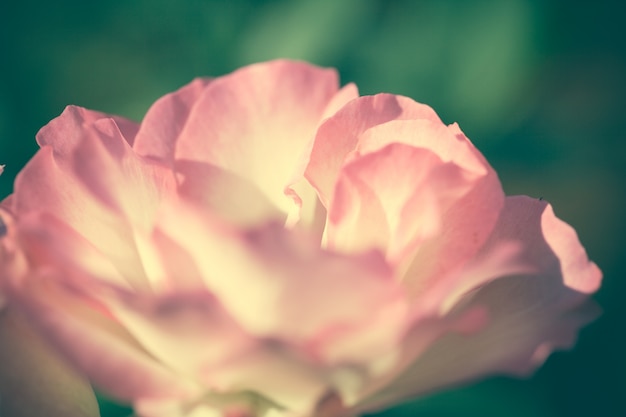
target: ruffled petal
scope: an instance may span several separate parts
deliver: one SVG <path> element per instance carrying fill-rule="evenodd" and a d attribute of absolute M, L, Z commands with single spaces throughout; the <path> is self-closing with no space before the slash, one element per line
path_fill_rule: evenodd
<path fill-rule="evenodd" d="M 132 137 L 126 131 L 129 123 L 97 112 L 70 106 L 57 118 L 52 121 L 39 132 L 38 141 L 43 147 L 18 176 L 15 188 L 16 211 L 25 212 L 45 206 L 47 211 L 66 217 L 81 217 L 76 211 L 87 209 L 90 215 L 101 208 L 93 207 L 104 203 L 135 223 L 150 218 L 149 213 L 158 202 L 158 198 L 165 192 L 175 190 L 174 175 L 159 165 L 137 156 L 131 148 Z M 94 196 L 101 201 L 91 201 Z"/>
<path fill-rule="evenodd" d="M 471 189 L 476 179 L 453 163 L 445 163 L 430 150 L 396 143 L 377 151 L 352 160 L 342 169 L 329 213 L 329 222 L 327 226 L 327 244 L 329 248 L 349 252 L 360 251 L 374 248 L 386 252 L 387 259 L 396 266 L 411 256 L 422 242 L 435 237 L 440 233 L 444 215 L 453 204 Z"/>
<path fill-rule="evenodd" d="M 202 375 L 202 370 L 212 368 L 250 351 L 257 343 L 254 339 L 245 333 L 223 308 L 218 300 L 206 290 L 198 289 L 191 291 L 165 294 L 118 292 L 107 300 L 108 305 L 116 319 L 136 338 L 143 347 L 161 362 L 191 380 L 200 381 L 207 378 Z M 221 388 L 222 387 L 208 384 L 208 389 Z"/>
<path fill-rule="evenodd" d="M 141 397 L 187 398 L 198 395 L 197 387 L 174 373 L 156 360 L 132 338 L 128 332 L 117 322 L 111 316 L 104 306 L 88 294 L 76 291 L 71 284 L 63 282 L 62 274 L 43 271 L 39 273 L 31 273 L 28 280 L 22 281 L 20 287 L 13 290 L 12 298 L 27 315 L 31 321 L 52 345 L 69 358 L 75 366 L 95 384 L 118 399 L 128 401 Z"/>
<path fill-rule="evenodd" d="M 287 196 L 285 192 L 288 187 L 302 177 L 316 129 L 329 103 L 338 90 L 337 74 L 332 70 L 322 69 L 298 62 L 280 60 L 267 63 L 248 66 L 228 75 L 215 79 L 207 86 L 191 111 L 177 143 L 176 159 L 203 162 L 226 170 L 254 184 L 274 206 L 288 214 L 298 210 L 292 196 Z M 204 177 L 207 185 L 216 182 L 213 177 Z"/>
<path fill-rule="evenodd" d="M 106 207 L 91 194 L 71 171 L 66 163 L 59 165 L 54 157 L 52 148 L 46 146 L 37 153 L 16 178 L 14 197 L 11 202 L 11 211 L 19 214 L 24 219 L 31 213 L 45 211 L 80 234 L 86 241 L 114 259 L 114 263 L 127 272 L 141 270 L 137 263 L 137 255 L 127 221 Z M 42 222 L 40 230 L 43 232 L 47 230 L 47 224 Z M 130 272 L 127 276 L 133 276 Z"/>
<path fill-rule="evenodd" d="M 360 135 L 369 128 L 392 120 L 421 119 L 439 121 L 438 116 L 431 108 L 405 97 L 388 94 L 380 94 L 373 96 L 361 97 L 349 102 L 336 113 L 322 124 L 317 132 L 311 155 L 309 164 L 306 170 L 306 177 L 316 189 L 323 204 L 328 207 L 339 172 L 348 154 L 354 150 L 358 144 Z M 389 138 L 390 143 L 394 138 Z"/>
<path fill-rule="evenodd" d="M 484 307 L 489 315 L 489 322 L 483 330 L 463 335 L 448 334 L 435 343 L 394 381 L 358 406 L 362 410 L 371 410 L 410 397 L 492 374 L 503 373 L 526 375 L 540 365 L 553 350 L 571 347 L 580 328 L 598 316 L 598 308 L 588 299 L 588 295 L 597 289 L 601 280 L 601 273 L 595 264 L 589 261 L 572 228 L 557 218 L 547 203 L 526 197 L 509 197 L 498 222 L 486 246 L 487 251 L 503 242 L 519 241 L 523 248 L 519 256 L 535 272 L 496 279 L 468 294 L 460 300 L 454 310 Z"/>
<path fill-rule="evenodd" d="M 249 334 L 230 315 L 216 298 L 205 289 L 188 290 L 184 292 L 172 290 L 168 294 L 134 293 L 118 291 L 106 300 L 111 313 L 145 350 L 178 375 L 190 381 L 195 381 L 204 388 L 197 396 L 177 399 L 171 406 L 180 410 L 181 415 L 194 412 L 196 405 L 204 403 L 212 409 L 220 410 L 239 405 L 257 409 L 265 401 L 267 406 L 277 406 L 304 413 L 311 411 L 317 401 L 327 388 L 326 369 L 313 363 L 287 343 L 278 342 L 271 337 L 264 338 Z M 138 399 L 144 409 L 151 401 L 155 407 L 172 400 L 171 396 L 152 398 L 145 396 Z"/>
<path fill-rule="evenodd" d="M 63 224 L 46 215 L 32 219 L 32 228 L 22 223 L 22 239 L 30 249 L 31 261 L 41 265 L 62 265 L 61 276 L 33 276 L 19 282 L 17 299 L 39 324 L 45 334 L 103 389 L 119 398 L 161 402 L 175 399 L 182 404 L 192 403 L 203 395 L 201 391 L 187 391 L 187 381 L 194 381 L 217 394 L 224 392 L 253 391 L 284 407 L 304 413 L 311 411 L 328 388 L 333 366 L 346 360 L 367 362 L 398 342 L 406 328 L 406 304 L 398 287 L 380 256 L 369 254 L 347 257 L 321 251 L 317 245 L 278 226 L 272 225 L 242 234 L 219 223 L 212 224 L 206 214 L 177 206 L 159 216 L 159 227 L 153 236 L 153 242 L 171 279 L 189 272 L 191 279 L 173 280 L 161 288 L 161 294 L 118 286 L 108 277 L 102 282 L 100 274 L 106 270 L 106 258 L 101 258 L 78 236 L 66 233 Z M 141 393 L 134 379 L 112 388 L 113 376 L 121 373 L 122 366 L 135 378 L 147 378 L 149 387 Z M 169 383 L 186 389 L 167 395 L 159 390 Z M 95 355 L 110 367 L 106 371 L 90 362 Z M 181 257 L 188 263 L 183 270 L 174 270 Z M 271 384 L 267 383 L 267 374 L 277 372 Z M 358 285 L 360 297 L 349 296 Z M 372 313 L 363 317 L 365 308 L 373 308 Z M 207 291 L 207 287 L 219 296 L 219 301 Z M 45 232 L 36 222 L 46 223 Z M 82 343 L 71 343 L 71 339 L 80 339 Z"/>
<path fill-rule="evenodd" d="M 286 195 L 292 197 L 297 206 L 296 210 L 292 211 L 287 219 L 286 227 L 291 227 L 297 224 L 299 228 L 306 230 L 312 235 L 319 237 L 320 241 L 324 230 L 326 218 L 326 210 L 318 197 L 317 192 L 307 179 L 302 176 L 309 162 L 309 158 L 303 158 L 301 166 L 296 170 L 297 174 L 291 182 L 292 184 L 285 191 Z M 337 93 L 330 101 L 326 107 L 322 120 L 324 120 L 333 115 L 347 103 L 352 100 L 358 98 L 358 90 L 355 84 L 350 83 L 342 88 Z M 310 155 L 315 142 L 311 142 L 305 154 Z"/>
<path fill-rule="evenodd" d="M 355 150 L 351 153 L 339 174 L 335 194 L 331 200 L 327 228 L 327 245 L 347 250 L 372 246 L 386 249 L 388 259 L 397 267 L 404 284 L 414 297 L 427 290 L 439 280 L 473 258 L 483 245 L 496 222 L 504 200 L 504 194 L 496 174 L 480 154 L 455 125 L 449 127 L 427 119 L 417 120 L 396 120 L 372 127 L 361 135 Z"/>
<path fill-rule="evenodd" d="M 416 316 L 412 327 L 406 334 L 403 341 L 387 352 L 387 358 L 381 357 L 382 366 L 368 368 L 368 378 L 356 389 L 348 389 L 351 387 L 339 384 L 337 391 L 341 396 L 343 407 L 349 411 L 343 414 L 360 414 L 373 411 L 380 407 L 388 405 L 382 393 L 387 391 L 388 386 L 395 385 L 395 381 L 419 358 L 431 349 L 436 342 L 447 335 L 464 335 L 476 333 L 485 327 L 487 320 L 486 310 L 480 306 L 473 306 L 462 311 L 458 311 L 446 316 L 429 315 L 421 316 Z M 411 386 L 401 387 L 402 392 L 411 391 Z"/>
<path fill-rule="evenodd" d="M 315 240 L 304 234 L 289 231 L 276 224 L 268 224 L 242 234 L 210 218 L 207 214 L 187 205 L 167 207 L 161 212 L 159 230 L 187 251 L 195 261 L 207 288 L 215 294 L 226 309 L 249 332 L 258 336 L 282 338 L 298 343 L 306 341 L 325 330 L 328 322 L 339 326 L 362 321 L 364 309 L 400 300 L 403 295 L 382 258 L 375 252 L 351 255 L 341 255 L 320 249 Z M 359 293 L 352 291 L 358 286 Z"/>
<path fill-rule="evenodd" d="M 176 144 L 179 139 L 181 132 L 189 121 L 189 116 L 198 99 L 203 93 L 210 80 L 198 78 L 175 92 L 165 95 L 154 103 L 146 114 L 137 133 L 133 148 L 138 155 L 154 158 L 167 164 L 173 164 Z"/>
<path fill-rule="evenodd" d="M 52 214 L 45 212 L 33 212 L 21 218 L 20 223 L 19 239 L 22 246 L 27 248 L 29 261 L 38 265 L 58 266 L 71 267 L 76 273 L 68 273 L 66 279 L 70 280 L 75 278 L 75 284 L 89 286 L 90 281 L 87 277 L 96 277 L 104 282 L 110 283 L 125 288 L 149 288 L 149 283 L 136 247 L 122 236 L 119 240 L 108 241 L 103 239 L 96 242 L 92 242 Z M 130 235 L 126 235 L 126 239 L 130 239 Z"/>
<path fill-rule="evenodd" d="M 492 170 L 488 163 L 482 155 L 473 145 L 456 124 L 446 125 L 437 120 L 425 119 L 417 120 L 394 120 L 387 123 L 378 125 L 363 133 L 360 137 L 355 150 L 356 154 L 365 154 L 375 151 L 393 143 L 401 143 L 415 147 L 427 149 L 439 156 L 443 162 L 453 162 L 469 172 L 486 175 Z"/>
<path fill-rule="evenodd" d="M 249 226 L 270 220 L 285 223 L 288 214 L 280 210 L 257 186 L 255 182 L 236 173 L 220 167 L 202 162 L 185 160 L 176 162 L 176 169 L 183 177 L 178 190 L 180 195 L 186 200 L 198 205 L 228 221 L 243 226 Z"/>
<path fill-rule="evenodd" d="M 116 210 L 109 209 L 82 185 L 76 176 L 56 164 L 50 148 L 44 148 L 38 153 L 17 178 L 12 210 L 21 214 L 20 221 L 26 233 L 23 238 L 29 238 L 31 249 L 41 248 L 42 253 L 50 253 L 59 252 L 59 259 L 66 258 L 71 259 L 81 254 L 81 264 L 96 262 L 95 270 L 102 278 L 107 277 L 118 284 L 122 279 L 134 288 L 145 288 L 149 283 L 150 278 L 145 269 L 136 233 L 130 222 Z M 53 259 L 48 259 L 52 264 L 57 262 Z M 106 269 L 103 264 L 111 264 Z M 137 212 L 134 217 L 141 215 Z"/>
<path fill-rule="evenodd" d="M 324 113 L 321 119 L 324 120 L 332 116 L 340 110 L 344 106 L 349 102 L 359 97 L 358 87 L 353 83 L 349 83 L 340 89 L 332 98 L 325 108 Z"/>
<path fill-rule="evenodd" d="M 122 399 L 129 400 L 144 388 L 151 394 L 165 394 L 172 383 L 170 379 L 174 378 L 157 363 L 152 361 L 123 328 L 113 321 L 105 306 L 98 301 L 102 287 L 94 277 L 103 275 L 108 283 L 118 273 L 109 263 L 108 259 L 94 249 L 79 235 L 51 215 L 33 212 L 21 217 L 18 223 L 3 221 L 8 226 L 9 236 L 2 239 L 3 253 L 3 287 L 13 307 L 26 315 L 34 326 L 55 349 L 70 359 L 71 363 L 95 383 Z M 122 372 L 130 377 L 122 383 L 117 382 Z M 20 245 L 11 245 L 14 240 Z"/>
<path fill-rule="evenodd" d="M 62 155 L 67 155 L 86 136 L 92 134 L 92 130 L 91 126 L 98 120 L 106 119 L 115 124 L 128 144 L 132 145 L 140 125 L 119 116 L 110 115 L 76 106 L 67 106 L 61 115 L 51 121 L 38 132 L 36 138 L 38 143 L 41 147 L 50 146 L 54 149 L 55 154 Z"/>
<path fill-rule="evenodd" d="M 436 154 L 445 163 L 452 163 L 460 168 L 464 179 L 470 188 L 461 196 L 440 211 L 441 222 L 439 232 L 434 238 L 423 241 L 418 248 L 405 270 L 403 281 L 415 298 L 432 286 L 440 277 L 448 275 L 475 257 L 490 234 L 497 220 L 504 203 L 504 194 L 497 175 L 481 154 L 455 125 L 448 126 L 428 120 L 414 120 L 410 121 L 394 121 L 374 128 L 364 134 L 359 142 L 358 153 L 371 152 L 386 145 L 391 136 L 398 142 L 428 150 Z M 446 195 L 446 187 L 439 189 L 436 195 Z"/>
<path fill-rule="evenodd" d="M 85 185 L 86 189 L 106 206 L 116 211 L 136 228 L 146 230 L 150 229 L 160 202 L 166 194 L 169 198 L 174 198 L 176 183 L 173 173 L 162 165 L 136 155 L 133 150 L 123 139 L 116 125 L 105 119 L 94 123 L 93 128 L 97 134 L 85 138 L 76 146 L 71 159 L 72 168 L 77 179 Z"/>

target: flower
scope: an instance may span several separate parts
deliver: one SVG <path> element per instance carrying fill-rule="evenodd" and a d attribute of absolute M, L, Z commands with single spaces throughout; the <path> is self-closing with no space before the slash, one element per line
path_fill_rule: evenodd
<path fill-rule="evenodd" d="M 504 197 L 497 175 L 456 124 L 445 126 L 431 108 L 405 97 L 387 94 L 359 97 L 354 84 L 339 89 L 336 72 L 302 63 L 280 60 L 246 67 L 213 80 L 199 79 L 154 103 L 141 124 L 72 106 L 38 132 L 39 151 L 17 177 L 14 194 L 4 203 L 6 224 L 11 223 L 11 234 L 2 245 L 15 245 L 12 260 L 3 264 L 3 288 L 11 307 L 19 310 L 96 385 L 118 399 L 132 402 L 139 416 L 344 416 L 375 410 L 414 396 L 495 373 L 526 374 L 536 368 L 552 350 L 571 346 L 578 329 L 597 314 L 587 297 L 600 285 L 601 272 L 587 257 L 572 228 L 556 218 L 548 203 L 527 197 Z"/>

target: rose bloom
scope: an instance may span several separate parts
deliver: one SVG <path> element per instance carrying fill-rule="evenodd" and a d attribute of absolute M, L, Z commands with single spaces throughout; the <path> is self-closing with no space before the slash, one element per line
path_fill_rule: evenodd
<path fill-rule="evenodd" d="M 588 258 L 573 229 L 557 218 L 547 202 L 523 196 L 505 197 L 496 173 L 456 124 L 445 125 L 431 108 L 402 96 L 386 94 L 360 97 L 354 84 L 339 88 L 336 72 L 297 62 L 281 60 L 249 66 L 215 79 L 200 79 L 156 101 L 140 124 L 71 105 L 37 134 L 40 149 L 16 178 L 14 193 L 2 205 L 2 287 L 7 309 L 18 313 L 98 388 L 121 401 L 130 402 L 140 417 L 212 416 L 348 416 L 374 411 L 404 400 L 495 373 L 526 375 L 542 363 L 551 351 L 571 346 L 579 328 L 597 315 L 588 297 L 600 284 L 601 272 Z"/>

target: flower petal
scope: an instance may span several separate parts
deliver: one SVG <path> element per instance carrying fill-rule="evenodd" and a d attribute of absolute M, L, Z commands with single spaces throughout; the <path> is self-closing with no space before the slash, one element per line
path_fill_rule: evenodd
<path fill-rule="evenodd" d="M 449 334 L 434 344 L 397 378 L 389 385 L 361 404 L 358 408 L 370 410 L 405 398 L 496 373 L 511 373 L 517 375 L 526 375 L 540 365 L 553 350 L 571 347 L 580 328 L 598 315 L 598 308 L 586 297 L 598 288 L 602 275 L 595 264 L 589 261 L 572 228 L 555 217 L 551 207 L 544 202 L 525 197 L 509 197 L 487 246 L 497 246 L 500 242 L 521 241 L 524 249 L 520 258 L 535 270 L 533 274 L 518 275 L 494 280 L 469 294 L 459 302 L 456 309 L 467 309 L 477 305 L 486 308 L 489 314 L 489 323 L 483 330 L 464 335 Z"/>
<path fill-rule="evenodd" d="M 309 154 L 312 140 L 326 108 L 338 89 L 337 74 L 332 70 L 321 69 L 303 63 L 280 60 L 267 63 L 248 66 L 226 76 L 215 79 L 208 85 L 190 113 L 186 124 L 177 143 L 176 159 L 198 161 L 225 169 L 255 184 L 266 196 L 269 201 L 285 213 L 295 211 L 293 197 L 285 195 L 285 189 L 302 176 Z M 209 185 L 214 179 L 210 177 L 205 179 Z"/>
<path fill-rule="evenodd" d="M 218 215 L 223 219 L 242 226 L 248 226 L 271 220 L 285 222 L 287 214 L 281 211 L 257 186 L 254 182 L 233 172 L 223 168 L 203 162 L 184 160 L 176 162 L 176 169 L 183 177 L 178 190 L 180 195 L 187 200 L 203 207 L 207 210 Z"/>
<path fill-rule="evenodd" d="M 54 149 L 55 154 L 63 155 L 67 155 L 86 135 L 90 135 L 91 127 L 97 120 L 107 119 L 116 124 L 126 142 L 132 145 L 139 126 L 133 122 L 118 116 L 109 115 L 80 107 L 76 106 L 67 106 L 61 115 L 51 121 L 38 132 L 36 137 L 37 141 L 41 147 L 50 146 Z"/>
<path fill-rule="evenodd" d="M 154 158 L 167 164 L 173 164 L 176 145 L 181 132 L 189 121 L 189 116 L 198 99 L 203 93 L 210 80 L 198 78 L 175 92 L 165 95 L 154 103 L 146 114 L 142 122 L 133 145 L 133 148 L 138 155 Z"/>
<path fill-rule="evenodd" d="M 427 239 L 434 238 L 440 231 L 443 214 L 459 199 L 471 189 L 474 179 L 453 163 L 444 163 L 436 154 L 426 149 L 412 147 L 400 143 L 390 145 L 378 151 L 352 160 L 342 169 L 329 213 L 329 223 L 327 227 L 328 247 L 346 252 L 355 252 L 375 248 L 385 252 L 388 260 L 395 266 L 413 255 L 418 245 Z"/>
<path fill-rule="evenodd" d="M 82 235 L 55 216 L 45 212 L 34 212 L 24 216 L 20 219 L 19 238 L 21 244 L 28 249 L 29 261 L 41 265 L 62 266 L 71 267 L 77 274 L 67 274 L 67 280 L 77 275 L 76 282 L 88 285 L 89 281 L 84 279 L 84 275 L 98 277 L 100 280 L 126 288 L 148 288 L 148 283 L 136 249 L 123 239 L 112 241 L 98 241 L 95 245 Z M 98 247 L 104 243 L 102 250 Z"/>
<path fill-rule="evenodd" d="M 118 273 L 105 274 L 119 283 L 117 276 L 127 280 L 130 285 L 138 288 L 148 283 L 133 231 L 127 219 L 120 215 L 119 210 L 113 210 L 107 207 L 76 178 L 67 163 L 57 164 L 50 147 L 45 147 L 33 158 L 16 179 L 15 193 L 12 202 L 12 212 L 21 213 L 21 221 L 33 237 L 32 242 L 34 248 L 49 243 L 54 243 L 47 247 L 53 251 L 61 251 L 71 259 L 79 253 L 83 255 L 91 254 L 82 259 L 89 262 L 99 256 L 106 256 Z M 135 213 L 132 217 L 138 217 L 140 213 Z M 100 275 L 104 274 L 103 270 L 99 270 Z M 115 192 L 110 190 L 105 193 Z"/>
<path fill-rule="evenodd" d="M 425 119 L 417 120 L 395 120 L 373 127 L 365 132 L 359 137 L 359 141 L 355 150 L 357 154 L 364 154 L 376 151 L 392 143 L 401 143 L 430 150 L 441 158 L 445 162 L 453 162 L 468 171 L 477 174 L 487 175 L 489 171 L 493 171 L 483 156 L 473 145 L 456 124 L 447 126 L 437 120 Z"/>
<path fill-rule="evenodd" d="M 457 335 L 473 334 L 485 327 L 487 319 L 486 310 L 482 307 L 473 307 L 445 316 L 434 315 L 417 317 L 412 327 L 407 333 L 402 343 L 389 350 L 388 354 L 393 360 L 383 364 L 382 368 L 373 367 L 369 369 L 369 377 L 363 385 L 357 390 L 347 390 L 342 386 L 338 386 L 344 406 L 349 409 L 351 414 L 361 414 L 365 412 L 370 412 L 381 406 L 388 405 L 385 401 L 385 394 L 388 386 L 395 386 L 395 380 L 402 377 L 405 371 L 423 355 L 431 349 L 434 344 L 444 336 L 453 334 Z M 403 386 L 398 389 L 403 392 L 411 390 L 413 386 Z M 424 392 L 416 392 L 416 395 Z M 389 395 L 394 395 L 393 391 Z"/>
<path fill-rule="evenodd" d="M 145 212 L 153 207 L 162 193 L 175 187 L 174 177 L 165 168 L 135 155 L 122 127 L 127 128 L 127 124 L 119 124 L 118 120 L 100 113 L 69 106 L 62 115 L 52 121 L 38 133 L 38 139 L 43 148 L 18 176 L 15 189 L 17 210 L 24 212 L 45 206 L 47 210 L 66 217 L 78 216 L 77 211 L 88 207 L 90 212 L 98 210 L 96 202 L 85 203 L 90 193 L 110 207 L 121 211 L 128 218 L 138 222 L 151 216 Z M 86 188 L 81 187 L 81 182 L 85 184 Z M 47 179 L 46 174 L 53 177 Z M 138 126 L 132 125 L 133 130 Z"/>
<path fill-rule="evenodd" d="M 115 264 L 124 268 L 136 265 L 132 260 L 136 253 L 133 249 L 132 239 L 129 235 L 127 222 L 105 207 L 81 184 L 65 163 L 59 166 L 54 157 L 52 148 L 46 147 L 38 152 L 16 178 L 14 197 L 11 202 L 11 211 L 20 214 L 23 219 L 30 213 L 37 213 L 43 210 L 62 222 L 69 225 L 85 239 L 104 253 L 109 255 L 118 254 L 120 262 Z M 41 231 L 47 230 L 46 223 L 42 223 Z"/>
<path fill-rule="evenodd" d="M 110 394 L 121 400 L 130 400 L 140 397 L 153 397 L 186 398 L 193 395 L 197 395 L 195 386 L 169 370 L 147 353 L 128 333 L 125 329 L 115 322 L 96 300 L 72 288 L 71 284 L 64 283 L 60 272 L 53 274 L 43 271 L 39 273 L 31 273 L 28 280 L 22 280 L 20 286 L 12 290 L 12 298 L 42 334 L 61 352 L 71 359 L 72 363 L 95 384 Z"/>
<path fill-rule="evenodd" d="M 453 163 L 459 167 L 469 189 L 440 211 L 441 222 L 439 232 L 434 238 L 426 240 L 421 244 L 409 264 L 405 266 L 404 283 L 415 297 L 429 288 L 441 277 L 445 276 L 473 258 L 478 253 L 494 227 L 504 203 L 504 194 L 496 173 L 456 125 L 447 126 L 428 120 L 411 120 L 407 121 L 394 121 L 370 129 L 361 138 L 357 152 L 362 153 L 372 152 L 386 145 L 391 136 L 395 141 L 431 151 L 438 155 L 444 163 Z M 445 196 L 444 189 L 439 189 L 435 195 Z"/>
<path fill-rule="evenodd" d="M 335 114 L 323 123 L 318 130 L 312 151 L 309 164 L 306 170 L 306 177 L 317 190 L 323 204 L 328 207 L 329 201 L 333 194 L 333 189 L 341 168 L 348 154 L 356 148 L 361 134 L 369 128 L 392 120 L 423 119 L 439 121 L 438 116 L 431 108 L 405 97 L 388 94 L 380 94 L 373 96 L 360 97 L 348 103 Z"/>
<path fill-rule="evenodd" d="M 137 228 L 149 229 L 161 199 L 166 194 L 173 195 L 176 185 L 175 179 L 170 170 L 159 164 L 136 155 L 130 146 L 125 142 L 116 126 L 107 120 L 102 120 L 94 123 L 93 127 L 97 134 L 84 138 L 75 148 L 71 161 L 77 178 L 85 184 L 86 188 L 104 204 L 117 211 Z"/>
<path fill-rule="evenodd" d="M 210 218 L 207 214 L 187 205 L 166 207 L 160 214 L 160 230 L 188 252 L 195 261 L 208 289 L 220 299 L 227 311 L 253 335 L 283 338 L 294 341 L 304 341 L 325 329 L 327 323 L 347 323 L 363 320 L 363 309 L 395 300 L 402 295 L 399 287 L 392 278 L 391 272 L 378 254 L 373 252 L 348 256 L 321 250 L 314 240 L 303 234 L 287 230 L 276 224 L 265 225 L 242 234 Z M 353 291 L 356 285 L 361 289 L 357 295 Z"/>
<path fill-rule="evenodd" d="M 173 173 L 156 163 L 135 155 L 114 121 L 105 118 L 79 127 L 69 124 L 71 128 L 83 129 L 78 142 L 70 144 L 61 142 L 43 147 L 17 177 L 14 197 L 11 202 L 13 211 L 25 217 L 28 213 L 46 211 L 81 234 L 85 240 L 110 257 L 125 277 L 132 279 L 143 276 L 140 245 L 136 238 L 137 230 L 145 230 L 150 228 L 154 213 L 163 194 L 175 192 L 175 181 Z M 49 139 L 52 135 L 46 133 L 45 138 Z"/>
<path fill-rule="evenodd" d="M 349 83 L 340 89 L 332 98 L 325 108 L 322 120 L 324 120 L 332 116 L 340 110 L 344 106 L 349 102 L 359 97 L 358 87 L 353 83 Z"/>
<path fill-rule="evenodd" d="M 200 380 L 203 376 L 202 369 L 213 367 L 237 357 L 250 350 L 257 342 L 245 333 L 223 308 L 217 299 L 206 290 L 199 290 L 167 294 L 135 293 L 121 291 L 107 300 L 113 314 L 119 321 L 139 342 L 149 352 L 180 375 L 184 375 L 191 380 Z"/>
<path fill-rule="evenodd" d="M 352 152 L 340 173 L 334 195 L 330 205 L 327 228 L 328 246 L 347 250 L 372 246 L 386 249 L 387 257 L 400 271 L 404 283 L 414 297 L 427 290 L 441 278 L 470 260 L 479 251 L 495 224 L 504 200 L 504 195 L 495 172 L 456 126 L 449 127 L 437 122 L 423 120 L 395 120 L 372 127 L 361 135 L 356 150 Z"/>

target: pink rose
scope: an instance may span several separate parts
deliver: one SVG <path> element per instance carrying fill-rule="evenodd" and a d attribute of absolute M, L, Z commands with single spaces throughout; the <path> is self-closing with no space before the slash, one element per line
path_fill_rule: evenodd
<path fill-rule="evenodd" d="M 504 197 L 497 175 L 456 124 L 445 126 L 431 108 L 394 94 L 359 97 L 354 84 L 339 89 L 335 71 L 283 60 L 249 66 L 214 80 L 199 79 L 156 102 L 140 124 L 73 106 L 38 132 L 40 150 L 17 177 L 14 194 L 5 203 L 4 222 L 11 230 L 2 245 L 15 246 L 11 261 L 4 262 L 3 287 L 10 307 L 20 311 L 97 386 L 120 400 L 132 402 L 138 415 L 148 417 L 261 415 L 270 416 L 341 416 L 371 411 L 420 394 L 495 373 L 526 375 L 540 364 L 552 350 L 571 346 L 578 329 L 597 314 L 587 298 L 600 284 L 601 272 L 587 257 L 572 228 L 556 218 L 548 203 L 526 197 Z"/>

